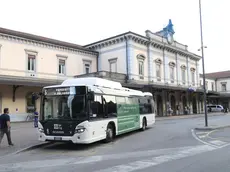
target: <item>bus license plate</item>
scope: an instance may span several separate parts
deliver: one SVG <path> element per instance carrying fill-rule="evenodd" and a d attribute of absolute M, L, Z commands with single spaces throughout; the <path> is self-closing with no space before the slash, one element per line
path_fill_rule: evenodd
<path fill-rule="evenodd" d="M 54 140 L 62 140 L 62 137 L 54 137 Z"/>

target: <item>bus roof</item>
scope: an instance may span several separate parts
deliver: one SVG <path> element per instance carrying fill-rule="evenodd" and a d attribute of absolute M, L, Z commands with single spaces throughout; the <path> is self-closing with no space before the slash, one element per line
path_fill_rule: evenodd
<path fill-rule="evenodd" d="M 137 90 L 127 88 L 123 87 L 122 87 L 121 83 L 113 81 L 112 81 L 105 79 L 94 77 L 87 77 L 85 78 L 78 78 L 68 79 L 64 81 L 63 82 L 61 85 L 56 85 L 44 87 L 45 88 L 55 88 L 59 87 L 78 86 L 90 86 L 96 88 L 104 88 L 105 90 L 109 89 L 113 89 L 117 90 L 116 93 L 119 90 L 124 93 L 126 92 L 126 94 L 133 95 L 151 96 L 152 96 L 152 93 L 148 92 L 144 92 Z"/>
<path fill-rule="evenodd" d="M 153 96 L 152 93 L 148 92 L 144 92 L 144 94 L 143 92 L 144 96 Z"/>
<path fill-rule="evenodd" d="M 119 89 L 122 88 L 122 85 L 118 82 L 108 80 L 100 78 L 94 77 L 88 77 L 86 78 L 80 78 L 68 79 L 64 81 L 61 85 L 64 86 L 68 86 L 72 85 L 70 86 L 77 85 L 88 85 L 101 86 L 111 88 L 115 88 Z"/>

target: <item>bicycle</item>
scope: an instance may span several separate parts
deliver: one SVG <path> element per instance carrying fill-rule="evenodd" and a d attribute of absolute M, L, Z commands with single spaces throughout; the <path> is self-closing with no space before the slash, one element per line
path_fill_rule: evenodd
<path fill-rule="evenodd" d="M 29 113 L 26 118 L 26 121 L 33 121 L 34 119 L 34 114 L 33 113 Z"/>

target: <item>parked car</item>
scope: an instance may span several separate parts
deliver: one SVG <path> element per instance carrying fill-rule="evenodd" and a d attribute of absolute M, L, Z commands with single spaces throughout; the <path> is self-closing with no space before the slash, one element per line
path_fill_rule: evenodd
<path fill-rule="evenodd" d="M 224 109 L 222 105 L 207 105 L 207 110 L 210 112 L 224 112 Z"/>

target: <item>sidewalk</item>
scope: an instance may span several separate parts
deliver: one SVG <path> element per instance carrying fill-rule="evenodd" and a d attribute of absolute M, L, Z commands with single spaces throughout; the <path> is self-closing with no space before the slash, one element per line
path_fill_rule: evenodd
<path fill-rule="evenodd" d="M 156 116 L 156 121 L 166 120 L 177 119 L 181 119 L 196 118 L 203 117 L 206 115 L 202 114 L 195 114 L 191 115 L 184 115 L 170 116 L 166 116 L 162 117 Z M 230 115 L 230 113 L 215 112 L 214 113 L 210 113 L 206 114 L 209 116 L 207 117 L 216 116 Z"/>
<path fill-rule="evenodd" d="M 39 141 L 38 142 L 37 132 L 33 125 L 33 122 L 23 122 L 19 123 L 12 123 L 11 126 L 11 133 L 12 141 L 14 144 L 14 146 L 9 147 L 8 144 L 7 140 L 6 135 L 4 137 L 0 146 L 0 157 L 4 156 L 8 154 L 13 153 L 22 149 L 35 145 L 42 143 L 44 143 Z"/>

